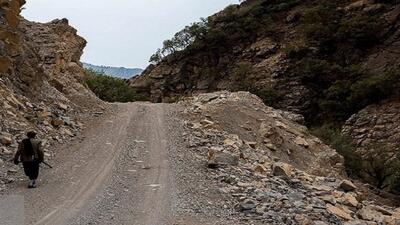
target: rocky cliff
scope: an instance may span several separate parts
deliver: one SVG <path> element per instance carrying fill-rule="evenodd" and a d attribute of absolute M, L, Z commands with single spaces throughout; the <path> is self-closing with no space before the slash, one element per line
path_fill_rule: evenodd
<path fill-rule="evenodd" d="M 26 131 L 35 130 L 43 141 L 47 159 L 51 158 L 53 154 L 50 147 L 73 137 L 84 127 L 85 117 L 104 108 L 104 103 L 97 99 L 87 87 L 84 82 L 84 70 L 79 61 L 86 43 L 84 39 L 76 34 L 76 30 L 69 26 L 66 19 L 53 21 L 44 24 L 29 22 L 19 16 L 20 10 L 25 1 L 11 0 L 1 0 L 0 5 L 0 95 L 0 162 L 2 176 L 7 172 L 7 167 L 3 167 L 4 161 L 8 162 L 14 152 L 18 142 L 23 138 Z M 2 184 L 11 180 L 4 180 Z"/>
<path fill-rule="evenodd" d="M 364 179 L 382 189 L 391 189 L 399 193 L 400 188 L 398 183 L 399 171 L 400 147 L 400 103 L 399 99 L 390 99 L 390 100 L 369 106 L 354 115 L 348 120 L 343 128 L 343 133 L 351 137 L 355 144 L 355 150 L 362 160 L 364 169 L 360 175 Z"/>

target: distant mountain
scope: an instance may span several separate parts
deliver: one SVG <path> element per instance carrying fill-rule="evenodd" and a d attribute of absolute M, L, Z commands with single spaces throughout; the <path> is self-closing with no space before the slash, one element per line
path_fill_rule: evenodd
<path fill-rule="evenodd" d="M 142 73 L 143 70 L 139 68 L 131 68 L 117 67 L 103 66 L 99 66 L 87 63 L 83 63 L 83 67 L 86 69 L 90 69 L 95 71 L 97 72 L 101 72 L 105 74 L 110 76 L 122 78 L 127 79 L 138 75 Z"/>

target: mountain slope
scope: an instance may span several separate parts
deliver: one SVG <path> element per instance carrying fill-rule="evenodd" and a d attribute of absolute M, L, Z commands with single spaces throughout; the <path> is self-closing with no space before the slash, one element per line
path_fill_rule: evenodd
<path fill-rule="evenodd" d="M 103 73 L 107 75 L 120 78 L 127 79 L 131 78 L 140 74 L 144 71 L 143 70 L 138 68 L 131 68 L 117 67 L 103 66 L 99 66 L 87 63 L 82 63 L 84 68 L 87 69 L 94 70 L 92 71 Z"/>
<path fill-rule="evenodd" d="M 307 126 L 326 129 L 318 134 L 327 141 L 345 156 L 345 162 L 349 175 L 352 168 L 356 171 L 352 176 L 369 182 L 379 188 L 400 193 L 400 176 L 398 172 L 400 167 L 400 152 L 396 143 L 400 142 L 399 130 L 397 126 L 400 113 L 395 106 L 400 96 L 400 7 L 399 2 L 394 0 L 282 0 L 248 0 L 239 5 L 233 5 L 201 22 L 195 23 L 179 32 L 170 40 L 165 41 L 163 47 L 150 59 L 154 62 L 140 76 L 130 79 L 130 84 L 138 90 L 147 95 L 155 102 L 172 102 L 198 93 L 211 92 L 219 90 L 248 91 L 258 96 L 269 106 L 304 115 Z"/>
<path fill-rule="evenodd" d="M 218 90 L 246 90 L 258 95 L 269 105 L 303 114 L 306 118 L 307 124 L 317 124 L 321 121 L 342 123 L 354 113 L 368 105 L 394 95 L 398 95 L 399 79 L 398 47 L 399 39 L 399 4 L 395 1 L 369 1 L 365 0 L 355 1 L 344 0 L 326 1 L 300 1 L 294 0 L 276 1 L 254 0 L 231 6 L 202 22 L 194 24 L 177 35 L 162 50 L 166 55 L 155 55 L 155 64 L 148 67 L 141 76 L 131 79 L 131 84 L 151 96 L 154 101 L 174 101 L 182 96 L 200 92 L 208 92 Z M 181 48 L 182 44 L 188 43 L 185 48 Z"/>

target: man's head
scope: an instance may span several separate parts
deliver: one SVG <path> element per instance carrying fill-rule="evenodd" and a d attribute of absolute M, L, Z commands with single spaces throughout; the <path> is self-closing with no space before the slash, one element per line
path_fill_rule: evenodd
<path fill-rule="evenodd" d="M 36 132 L 32 131 L 30 131 L 27 133 L 27 137 L 31 139 L 34 139 L 36 136 Z"/>

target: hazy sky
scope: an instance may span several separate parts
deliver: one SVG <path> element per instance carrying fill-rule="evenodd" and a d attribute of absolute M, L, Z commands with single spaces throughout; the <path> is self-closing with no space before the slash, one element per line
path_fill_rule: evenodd
<path fill-rule="evenodd" d="M 75 27 L 80 35 L 89 41 L 81 61 L 102 65 L 133 67 L 139 67 L 143 68 L 147 66 L 149 57 L 162 45 L 162 41 L 171 37 L 175 33 L 180 30 L 186 25 L 199 20 L 200 17 L 206 17 L 220 10 L 233 3 L 238 3 L 238 0 L 28 0 L 22 13 L 25 18 L 34 21 L 43 22 L 47 22 L 57 18 L 68 18 L 71 25 Z"/>

